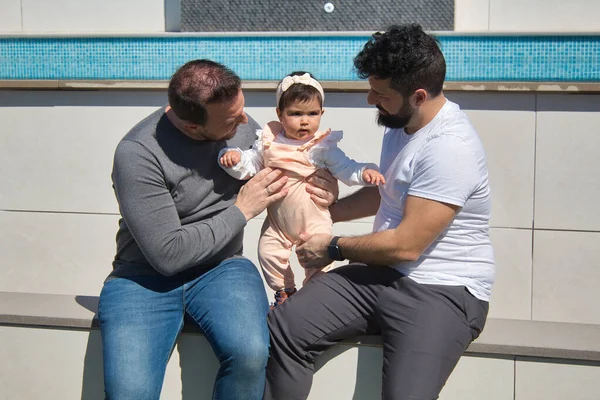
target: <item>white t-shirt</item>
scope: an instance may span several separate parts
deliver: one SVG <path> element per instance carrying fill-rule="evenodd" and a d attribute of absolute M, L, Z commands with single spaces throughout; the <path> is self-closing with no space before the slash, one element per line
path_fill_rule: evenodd
<path fill-rule="evenodd" d="M 463 285 L 478 299 L 489 301 L 495 273 L 493 250 L 489 236 L 489 225 L 491 201 L 485 153 L 481 141 L 465 113 L 454 103 L 447 101 L 431 122 L 412 135 L 406 134 L 403 129 L 386 129 L 383 141 L 380 169 L 386 179 L 386 185 L 380 186 L 381 204 L 373 226 L 373 232 L 396 228 L 402 221 L 407 194 L 451 204 L 461 207 L 460 211 L 449 225 L 415 262 L 400 262 L 393 267 L 417 282 L 422 284 Z"/>

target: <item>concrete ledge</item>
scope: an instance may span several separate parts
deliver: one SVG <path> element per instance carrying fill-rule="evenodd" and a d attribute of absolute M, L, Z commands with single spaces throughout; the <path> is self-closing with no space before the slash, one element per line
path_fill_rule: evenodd
<path fill-rule="evenodd" d="M 59 328 L 90 328 L 99 326 L 96 318 L 98 307 L 98 296 L 83 296 L 63 295 L 30 293 L 0 292 L 0 325 L 10 325 Z"/>
<path fill-rule="evenodd" d="M 600 361 L 600 325 L 581 324 L 520 320 L 496 319 L 490 318 L 481 337 L 471 344 L 467 352 L 483 354 L 526 357 L 535 357 L 587 361 Z M 41 327 L 57 329 L 83 329 L 98 328 L 97 318 L 98 296 L 85 296 L 0 292 L 0 326 Z M 380 336 L 361 336 L 342 342 L 345 344 L 367 346 L 381 346 Z M 185 326 L 184 332 L 199 333 L 198 329 L 192 326 Z"/>
<path fill-rule="evenodd" d="M 132 81 L 114 80 L 0 80 L 0 89 L 19 90 L 166 90 L 169 81 L 163 80 L 136 80 Z M 462 82 L 453 81 L 444 83 L 444 90 L 449 91 L 529 92 L 588 93 L 600 93 L 600 82 Z M 328 91 L 366 92 L 369 88 L 367 81 L 321 81 L 323 88 Z M 278 81 L 244 81 L 242 85 L 243 89 L 249 91 L 275 91 Z"/>
<path fill-rule="evenodd" d="M 482 335 L 468 347 L 467 352 L 492 355 L 503 355 L 525 357 L 532 357 L 587 361 L 600 361 L 600 325 L 565 323 L 540 321 L 501 319 L 490 318 L 487 322 Z M 360 336 L 348 342 L 362 345 L 381 346 L 381 341 L 378 336 Z"/>

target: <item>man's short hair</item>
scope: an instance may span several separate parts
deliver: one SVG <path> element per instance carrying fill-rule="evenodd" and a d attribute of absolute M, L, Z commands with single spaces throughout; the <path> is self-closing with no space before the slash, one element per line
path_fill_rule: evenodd
<path fill-rule="evenodd" d="M 212 103 L 229 102 L 234 100 L 241 88 L 241 81 L 238 75 L 224 65 L 208 60 L 202 59 L 188 62 L 182 66 L 173 74 L 168 87 L 168 98 L 170 107 L 178 118 L 187 121 L 204 126 L 209 118 L 205 106 Z"/>
<path fill-rule="evenodd" d="M 436 38 L 424 32 L 421 26 L 417 24 L 407 24 L 405 25 L 394 25 L 384 32 L 378 32 L 374 34 L 355 58 L 354 65 L 360 77 L 365 78 L 372 76 L 377 79 L 386 79 L 391 78 L 391 87 L 405 97 L 412 95 L 418 89 L 424 89 L 434 98 L 442 92 L 446 71 L 446 63 Z"/>

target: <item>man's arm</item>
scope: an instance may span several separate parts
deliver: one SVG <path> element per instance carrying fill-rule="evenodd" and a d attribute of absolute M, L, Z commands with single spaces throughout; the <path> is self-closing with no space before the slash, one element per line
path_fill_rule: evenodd
<path fill-rule="evenodd" d="M 266 168 L 244 186 L 244 193 L 239 195 L 236 204 L 210 218 L 193 223 L 182 225 L 171 194 L 168 189 L 158 161 L 139 144 L 134 142 L 124 141 L 117 148 L 113 173 L 114 186 L 121 213 L 134 239 L 150 264 L 161 274 L 169 276 L 201 264 L 222 250 L 244 227 L 249 219 L 257 215 L 268 205 L 284 196 L 285 192 L 281 190 L 286 180 L 282 179 L 274 183 L 281 174 Z"/>
<path fill-rule="evenodd" d="M 365 187 L 348 196 L 339 200 L 330 207 L 330 211 L 333 223 L 343 222 L 371 216 L 376 214 L 379 208 L 381 199 L 378 187 Z"/>
<path fill-rule="evenodd" d="M 337 243 L 343 256 L 348 259 L 371 264 L 392 265 L 405 261 L 416 261 L 422 254 L 439 236 L 453 220 L 456 215 L 482 181 L 480 170 L 480 159 L 483 154 L 471 146 L 460 136 L 449 134 L 440 136 L 428 141 L 421 150 L 419 159 L 415 160 L 413 176 L 404 207 L 403 218 L 396 228 L 363 236 L 342 238 Z M 303 266 L 322 267 L 331 262 L 326 253 L 327 246 L 331 238 L 331 235 L 315 235 L 309 238 L 300 236 L 306 242 L 296 249 Z"/>
<path fill-rule="evenodd" d="M 397 228 L 361 236 L 353 237 L 341 237 L 337 244 L 343 256 L 348 259 L 369 264 L 386 265 L 394 265 L 403 261 L 416 261 L 421 255 L 447 227 L 460 209 L 458 206 L 409 195 L 406 200 L 404 218 Z M 332 236 L 325 234 L 319 234 L 302 238 L 306 241 L 297 249 L 298 258 L 305 267 L 311 268 L 324 266 L 331 262 L 327 255 L 327 248 Z"/>
<path fill-rule="evenodd" d="M 397 228 L 383 231 L 364 236 L 342 238 L 337 242 L 344 257 L 353 260 L 370 264 L 387 265 L 393 265 L 403 261 L 416 261 L 422 254 L 438 237 L 452 221 L 460 207 L 436 201 L 408 195 L 406 201 L 404 218 Z"/>

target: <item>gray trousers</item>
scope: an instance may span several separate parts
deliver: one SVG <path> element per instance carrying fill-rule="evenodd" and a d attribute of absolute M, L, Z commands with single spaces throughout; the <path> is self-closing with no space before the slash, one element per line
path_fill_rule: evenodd
<path fill-rule="evenodd" d="M 282 305 L 270 312 L 268 320 L 271 334 L 271 354 L 267 368 L 267 379 L 264 400 L 298 400 L 308 398 L 312 383 L 315 358 L 340 340 L 362 334 L 381 334 L 383 342 L 382 400 L 429 400 L 437 398 L 447 379 L 471 341 L 478 337 L 484 326 L 489 303 L 476 299 L 462 286 L 424 285 L 414 282 L 390 267 L 350 264 L 314 278 Z"/>

